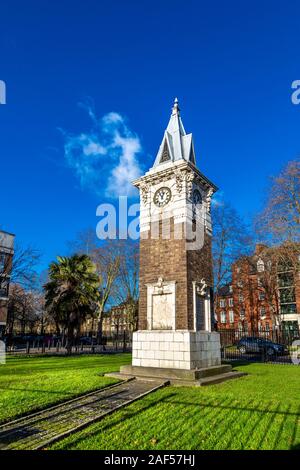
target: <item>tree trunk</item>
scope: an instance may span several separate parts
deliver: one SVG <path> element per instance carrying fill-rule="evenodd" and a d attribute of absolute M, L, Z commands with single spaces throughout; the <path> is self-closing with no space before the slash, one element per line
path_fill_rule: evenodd
<path fill-rule="evenodd" d="M 73 325 L 72 327 L 69 323 L 67 330 L 67 346 L 66 344 L 67 354 L 70 355 L 71 355 L 72 351 L 72 348 L 74 336 L 74 332 Z"/>
<path fill-rule="evenodd" d="M 102 345 L 101 344 L 102 342 L 102 338 L 103 320 L 103 312 L 100 312 L 98 319 L 97 337 L 98 344 Z"/>
<path fill-rule="evenodd" d="M 57 335 L 59 336 L 61 333 L 60 328 L 58 322 L 55 322 L 56 332 Z"/>

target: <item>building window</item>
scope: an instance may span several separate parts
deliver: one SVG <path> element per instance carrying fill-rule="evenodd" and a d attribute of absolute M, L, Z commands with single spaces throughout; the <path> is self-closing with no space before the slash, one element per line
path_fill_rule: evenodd
<path fill-rule="evenodd" d="M 229 292 L 232 293 L 233 291 L 233 287 L 231 284 L 229 287 Z"/>
<path fill-rule="evenodd" d="M 288 288 L 284 289 L 280 289 L 280 300 L 281 304 L 288 303 L 295 303 L 295 289 L 293 288 Z"/>
<path fill-rule="evenodd" d="M 0 298 L 7 298 L 8 296 L 8 286 L 9 288 L 8 281 L 6 280 L 0 280 Z"/>
<path fill-rule="evenodd" d="M 261 307 L 259 310 L 259 314 L 261 319 L 264 319 L 266 315 L 266 311 L 265 307 Z"/>
<path fill-rule="evenodd" d="M 293 273 L 289 272 L 285 272 L 287 273 L 279 273 L 278 276 L 278 284 L 279 288 L 292 287 L 294 286 L 294 277 Z"/>
<path fill-rule="evenodd" d="M 238 298 L 239 300 L 239 302 L 243 302 L 244 301 L 244 297 L 243 294 L 239 294 Z"/>
<path fill-rule="evenodd" d="M 233 302 L 233 298 L 229 298 L 228 303 L 228 304 L 231 308 L 234 304 Z"/>
<path fill-rule="evenodd" d="M 257 271 L 260 272 L 264 272 L 265 269 L 264 262 L 261 258 L 257 261 Z"/>
<path fill-rule="evenodd" d="M 226 313 L 227 312 L 223 311 L 221 313 L 221 323 L 224 323 L 222 324 L 226 323 Z"/>
<path fill-rule="evenodd" d="M 265 293 L 261 291 L 260 291 L 258 296 L 259 298 L 259 300 L 265 300 Z"/>
<path fill-rule="evenodd" d="M 243 320 L 245 317 L 245 310 L 243 309 L 241 310 L 240 311 L 240 318 Z"/>
<path fill-rule="evenodd" d="M 224 308 L 226 305 L 226 303 L 225 299 L 220 299 L 220 302 L 219 303 L 221 308 Z"/>
<path fill-rule="evenodd" d="M 257 283 L 258 287 L 263 287 L 263 283 L 261 278 L 259 276 L 257 279 Z"/>
<path fill-rule="evenodd" d="M 233 310 L 229 310 L 229 321 L 232 325 L 234 322 L 234 312 Z"/>
<path fill-rule="evenodd" d="M 243 283 L 240 279 L 237 283 L 237 285 L 239 288 L 243 288 Z"/>
<path fill-rule="evenodd" d="M 296 303 L 292 303 L 290 304 L 284 304 L 280 306 L 280 310 L 281 314 L 293 314 L 297 313 Z"/>
<path fill-rule="evenodd" d="M 6 269 L 6 255 L 4 253 L 0 253 L 0 273 L 3 273 Z"/>

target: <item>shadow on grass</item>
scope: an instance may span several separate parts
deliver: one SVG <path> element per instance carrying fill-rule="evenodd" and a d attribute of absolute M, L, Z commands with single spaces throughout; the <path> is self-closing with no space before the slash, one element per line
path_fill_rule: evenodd
<path fill-rule="evenodd" d="M 103 426 L 101 429 L 101 433 L 117 425 L 136 417 L 137 411 L 134 410 L 132 411 L 125 408 L 120 411 L 121 417 L 117 419 L 113 417 L 113 422 Z M 161 403 L 165 403 L 166 399 L 177 395 L 175 392 L 171 392 L 166 395 L 167 396 L 147 404 L 141 408 L 138 412 L 139 413 L 147 411 Z M 82 436 L 77 438 L 73 440 L 71 444 L 66 446 L 66 450 L 72 448 L 78 443 L 86 439 L 86 436 Z M 92 437 L 98 435 L 100 431 L 96 430 L 88 433 L 88 437 Z M 83 430 L 78 433 L 84 433 L 87 431 Z M 94 427 L 94 424 L 89 425 Z"/>
<path fill-rule="evenodd" d="M 259 426 L 264 426 L 265 430 L 265 434 L 262 434 L 257 446 L 258 450 L 262 447 L 267 436 L 269 430 L 275 425 L 274 421 L 279 417 L 281 418 L 281 422 L 276 434 L 274 441 L 273 450 L 276 450 L 279 443 L 288 419 L 294 417 L 293 429 L 291 439 L 292 444 L 290 448 L 300 448 L 300 443 L 295 443 L 296 436 L 299 423 L 300 413 L 300 405 L 296 412 L 291 411 L 291 405 L 286 405 L 287 409 L 283 411 L 280 410 L 280 404 L 278 404 L 275 410 L 270 409 L 272 405 L 271 401 L 263 408 L 249 406 L 249 404 L 255 400 L 251 400 L 248 404 L 248 406 L 237 406 L 227 405 L 226 403 L 218 404 L 200 403 L 196 405 L 203 408 L 203 409 L 211 407 L 215 409 L 228 411 L 229 417 L 232 411 L 248 412 L 254 420 L 254 413 L 259 415 L 256 421 L 251 428 L 251 430 L 248 434 L 248 438 L 250 441 L 252 433 L 256 432 Z M 174 404 L 194 407 L 196 404 L 180 401 L 171 401 L 170 403 Z M 226 422 L 227 429 L 230 430 L 230 423 Z M 267 418 L 267 422 L 264 422 L 262 418 Z M 225 448 L 228 449 L 230 446 L 230 442 Z M 229 433 L 234 434 L 233 429 Z M 234 422 L 234 419 L 230 420 Z M 249 420 L 249 415 L 247 420 Z"/>
<path fill-rule="evenodd" d="M 300 443 L 295 445 L 294 445 L 290 447 L 290 450 L 300 450 Z"/>
<path fill-rule="evenodd" d="M 160 405 L 173 405 L 178 406 L 177 416 L 181 416 L 184 409 L 184 418 L 188 426 L 189 422 L 191 427 L 197 411 L 201 411 L 200 420 L 213 420 L 214 426 L 214 432 L 211 449 L 217 448 L 220 441 L 226 433 L 223 450 L 227 450 L 231 448 L 237 431 L 234 425 L 238 419 L 239 426 L 248 431 L 242 433 L 243 442 L 247 445 L 256 434 L 256 444 L 253 444 L 257 449 L 268 448 L 272 451 L 278 449 L 284 439 L 284 428 L 289 425 L 292 429 L 290 443 L 291 441 L 290 450 L 300 450 L 300 443 L 296 442 L 297 429 L 299 425 L 300 407 L 295 411 L 291 411 L 291 405 L 286 405 L 286 409 L 280 410 L 280 404 L 277 405 L 275 409 L 270 409 L 275 405 L 271 401 L 266 403 L 264 407 L 255 406 L 255 400 L 251 400 L 243 406 L 236 405 L 232 405 L 232 399 L 228 398 L 227 400 L 217 403 L 214 401 L 196 403 L 192 403 L 184 401 L 174 400 L 177 394 L 173 392 L 155 401 L 147 402 L 137 410 L 124 409 L 118 417 L 113 418 L 106 424 L 92 431 L 87 430 L 83 431 L 76 439 L 75 434 L 70 442 L 66 444 L 65 449 L 74 449 L 87 439 L 91 439 L 104 432 L 114 428 L 119 425 L 134 419 L 137 415 L 146 412 Z M 183 429 L 173 426 L 171 438 L 174 443 L 178 437 L 183 436 Z M 192 448 L 196 450 L 201 448 L 197 442 Z M 238 416 L 233 412 L 239 412 L 244 413 Z M 250 429 L 246 428 L 251 420 Z M 159 413 L 155 416 L 159 419 Z M 278 425 L 278 418 L 281 420 Z M 196 412 L 195 407 L 199 408 Z"/>

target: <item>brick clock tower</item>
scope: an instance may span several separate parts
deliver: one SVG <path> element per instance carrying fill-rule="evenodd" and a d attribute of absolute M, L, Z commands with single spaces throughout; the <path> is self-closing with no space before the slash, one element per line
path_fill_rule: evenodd
<path fill-rule="evenodd" d="M 139 287 L 140 291 L 138 329 L 133 335 L 133 346 L 132 365 L 121 367 L 121 375 L 164 377 L 179 382 L 197 384 L 207 376 L 232 375 L 231 366 L 221 366 L 219 334 L 213 330 L 212 288 L 213 284 L 211 245 L 212 232 L 210 210 L 212 195 L 218 188 L 197 169 L 192 134 L 186 134 L 180 115 L 178 100 L 175 99 L 170 119 L 153 166 L 145 175 L 132 183 L 140 190 L 140 276 Z"/>

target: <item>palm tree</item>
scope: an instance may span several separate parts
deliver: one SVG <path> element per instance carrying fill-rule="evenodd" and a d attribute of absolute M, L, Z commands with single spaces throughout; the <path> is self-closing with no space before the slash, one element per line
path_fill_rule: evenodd
<path fill-rule="evenodd" d="M 51 262 L 49 269 L 49 281 L 44 285 L 45 293 L 46 307 L 56 322 L 62 325 L 67 331 L 67 352 L 71 354 L 72 345 L 74 338 L 74 333 L 75 329 L 79 332 L 81 325 L 88 314 L 93 315 L 100 301 L 99 286 L 99 278 L 96 272 L 96 267 L 87 255 L 78 255 L 76 254 L 70 257 L 57 257 L 57 262 Z"/>

